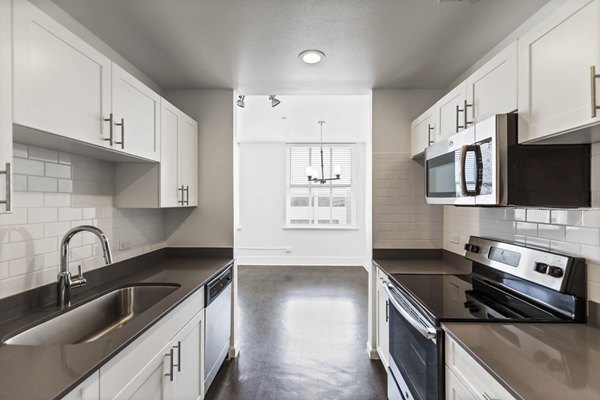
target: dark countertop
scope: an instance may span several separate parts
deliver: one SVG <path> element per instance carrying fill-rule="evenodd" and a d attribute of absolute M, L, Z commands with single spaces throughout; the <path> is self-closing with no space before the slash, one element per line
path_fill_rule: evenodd
<path fill-rule="evenodd" d="M 136 283 L 175 283 L 181 286 L 128 323 L 122 328 L 94 342 L 71 345 L 26 346 L 18 345 L 0 345 L 0 399 L 36 399 L 45 400 L 59 398 L 73 389 L 82 382 L 159 320 L 232 262 L 229 258 L 168 258 L 165 256 L 152 259 L 150 263 L 138 266 L 130 273 L 108 280 L 97 282 L 95 286 L 83 292 L 73 289 L 73 307 L 116 288 Z M 11 333 L 30 324 L 61 312 L 57 306 L 48 306 L 6 319 L 7 307 L 1 304 L 5 300 L 0 300 L 0 319 L 5 320 L 0 325 L 0 337 L 4 338 Z"/>
<path fill-rule="evenodd" d="M 381 269 L 389 275 L 394 274 L 467 274 L 471 272 L 471 268 L 470 263 L 466 264 L 460 260 L 446 257 L 438 259 L 377 259 L 373 260 L 374 265 Z M 462 256 L 456 256 L 464 260 Z"/>
<path fill-rule="evenodd" d="M 584 324 L 533 324 L 449 323 L 443 325 L 445 331 L 456 341 L 518 399 L 535 400 L 571 399 L 586 400 L 600 400 L 600 380 L 597 375 L 600 370 L 600 329 Z"/>

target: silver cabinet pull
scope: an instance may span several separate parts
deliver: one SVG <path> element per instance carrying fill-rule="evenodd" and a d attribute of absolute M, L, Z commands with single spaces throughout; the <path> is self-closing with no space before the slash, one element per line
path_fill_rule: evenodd
<path fill-rule="evenodd" d="M 386 300 L 386 322 L 389 322 L 389 300 Z"/>
<path fill-rule="evenodd" d="M 186 185 L 185 190 L 186 197 L 185 202 L 186 205 L 189 205 L 189 186 Z"/>
<path fill-rule="evenodd" d="M 460 109 L 459 105 L 456 105 L 456 131 L 457 133 L 460 129 L 464 129 L 466 127 L 462 125 L 460 125 L 459 118 L 459 114 L 466 111 L 464 109 Z"/>
<path fill-rule="evenodd" d="M 5 212 L 12 212 L 11 185 L 11 163 L 7 162 L 5 165 L 5 171 L 0 171 L 0 175 L 6 175 L 5 185 L 6 191 L 6 196 L 5 200 L 0 200 L 0 204 L 5 204 Z"/>
<path fill-rule="evenodd" d="M 181 185 L 178 189 L 178 190 L 181 194 L 180 196 L 180 200 L 178 200 L 178 204 L 183 205 L 185 204 L 184 197 L 184 192 L 185 190 L 183 185 Z"/>
<path fill-rule="evenodd" d="M 464 120 L 465 126 L 464 124 L 465 129 L 469 125 L 473 124 L 474 120 L 474 109 L 473 104 L 468 104 L 466 98 L 464 101 Z M 471 108 L 471 112 L 473 116 L 473 120 L 469 121 L 468 120 L 468 114 L 467 112 L 468 108 Z"/>
<path fill-rule="evenodd" d="M 181 372 L 181 342 L 179 341 L 178 340 L 177 345 L 173 346 L 173 349 L 177 348 L 177 364 L 172 365 L 175 367 L 176 365 L 178 373 L 179 372 Z"/>
<path fill-rule="evenodd" d="M 122 117 L 120 123 L 114 123 L 114 125 L 122 127 L 121 128 L 121 141 L 119 142 L 115 141 L 114 143 L 118 145 L 121 145 L 121 149 L 124 149 L 125 143 L 125 125 L 124 120 Z"/>
<path fill-rule="evenodd" d="M 170 379 L 168 380 L 173 381 L 174 370 L 173 357 L 173 348 L 171 348 L 170 351 L 170 353 L 164 355 L 170 357 L 170 363 L 169 372 L 164 375 L 169 378 Z"/>
<path fill-rule="evenodd" d="M 597 79 L 600 78 L 600 74 L 596 74 L 596 67 L 591 65 L 590 70 L 591 95 L 592 117 L 592 118 L 596 118 L 597 114 L 597 110 L 600 109 L 600 106 L 597 105 L 596 82 Z"/>
<path fill-rule="evenodd" d="M 432 127 L 431 124 L 428 124 L 428 145 L 431 145 L 436 142 L 434 141 L 432 141 L 431 138 L 431 132 L 436 129 L 434 128 L 436 127 Z"/>
<path fill-rule="evenodd" d="M 110 146 L 112 147 L 113 146 L 114 138 L 114 131 L 113 124 L 114 120 L 113 117 L 113 113 L 110 113 L 110 114 L 109 118 L 104 118 L 105 123 L 106 122 L 109 122 L 109 138 L 104 138 L 104 141 L 108 141 Z"/>

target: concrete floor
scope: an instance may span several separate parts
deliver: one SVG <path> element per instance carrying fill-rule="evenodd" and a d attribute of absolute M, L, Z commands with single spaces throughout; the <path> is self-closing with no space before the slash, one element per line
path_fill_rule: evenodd
<path fill-rule="evenodd" d="M 367 335 L 367 272 L 361 267 L 255 267 L 239 266 L 240 355 L 237 359 L 226 361 L 206 396 L 206 400 L 276 400 L 320 400 L 327 399 L 356 400 L 387 399 L 385 370 L 380 362 L 369 360 L 366 349 Z"/>

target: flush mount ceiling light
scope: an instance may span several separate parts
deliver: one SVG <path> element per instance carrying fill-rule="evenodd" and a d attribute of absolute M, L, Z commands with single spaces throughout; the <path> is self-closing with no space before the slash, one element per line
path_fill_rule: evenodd
<path fill-rule="evenodd" d="M 299 55 L 299 58 L 304 62 L 308 64 L 316 64 L 320 62 L 325 58 L 325 54 L 321 51 L 317 50 L 304 50 L 306 51 L 302 51 Z"/>
<path fill-rule="evenodd" d="M 275 107 L 281 103 L 281 101 L 275 98 L 276 95 L 271 95 L 270 94 L 269 99 L 271 102 L 271 106 L 274 107 Z"/>
<path fill-rule="evenodd" d="M 237 97 L 239 98 L 238 99 L 236 103 L 238 107 L 243 108 L 245 108 L 245 103 L 244 98 L 245 100 L 245 95 L 241 95 Z"/>

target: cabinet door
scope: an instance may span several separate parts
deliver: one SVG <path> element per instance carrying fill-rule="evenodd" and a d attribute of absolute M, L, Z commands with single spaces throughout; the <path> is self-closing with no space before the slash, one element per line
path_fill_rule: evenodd
<path fill-rule="evenodd" d="M 12 99 L 11 95 L 12 91 L 12 56 L 11 52 L 12 48 L 11 9 L 11 0 L 1 0 L 0 3 L 0 214 L 10 212 L 12 208 L 12 184 L 11 186 L 12 176 L 11 172 L 13 143 L 12 132 Z"/>
<path fill-rule="evenodd" d="M 179 181 L 179 131 L 181 123 L 181 112 L 172 105 L 163 99 L 161 99 L 161 151 L 160 174 L 160 207 L 176 207 L 181 205 L 183 195 Z"/>
<path fill-rule="evenodd" d="M 454 374 L 450 369 L 446 367 L 445 370 L 446 389 L 445 400 L 478 400 L 475 396 L 471 394 L 458 378 Z"/>
<path fill-rule="evenodd" d="M 117 65 L 113 63 L 112 76 L 112 85 L 113 97 L 112 107 L 114 119 L 115 143 L 114 147 L 131 154 L 153 160 L 160 161 L 160 127 L 159 123 L 160 107 L 160 96 Z"/>
<path fill-rule="evenodd" d="M 180 162 L 179 169 L 180 185 L 185 188 L 185 206 L 198 206 L 198 126 L 197 122 L 188 117 L 183 115 L 181 119 L 179 142 L 179 158 Z"/>
<path fill-rule="evenodd" d="M 124 389 L 114 399 L 143 400 L 151 399 L 162 400 L 171 400 L 174 386 L 174 376 L 175 372 L 173 364 L 174 355 L 171 351 L 171 345 L 164 348 L 153 358 L 151 362 L 141 369 L 134 379 L 130 381 Z"/>
<path fill-rule="evenodd" d="M 204 333 L 204 320 L 203 316 L 204 312 L 200 312 L 177 336 L 174 340 L 173 345 L 176 366 L 174 378 L 173 399 L 179 400 L 200 399 L 204 397 L 203 361 Z"/>
<path fill-rule="evenodd" d="M 109 124 L 103 120 L 110 117 L 111 99 L 111 61 L 26 0 L 15 0 L 13 6 L 14 72 L 13 76 L 14 94 L 14 123 L 92 144 L 105 146 L 109 143 L 104 140 L 109 134 Z"/>
<path fill-rule="evenodd" d="M 593 91 L 600 96 L 598 79 L 592 79 L 591 68 L 596 67 L 596 73 L 600 73 L 600 0 L 572 0 L 567 2 L 533 29 L 521 37 L 518 42 L 519 62 L 518 74 L 519 86 L 518 94 L 519 112 L 519 142 L 525 142 L 550 136 L 596 123 L 600 120 L 600 112 L 594 110 L 594 104 L 600 104 L 598 97 L 592 98 Z"/>
<path fill-rule="evenodd" d="M 389 364 L 389 309 L 387 292 L 385 289 L 385 285 L 382 281 L 378 280 L 377 287 L 377 351 L 386 369 Z"/>
<path fill-rule="evenodd" d="M 515 41 L 499 53 L 482 67 L 474 73 L 466 80 L 467 90 L 467 95 L 466 120 L 468 125 L 479 122 L 496 114 L 509 113 L 517 110 L 517 42 Z"/>
<path fill-rule="evenodd" d="M 447 137 L 464 129 L 465 125 L 464 114 L 464 109 L 466 98 L 466 83 L 463 82 L 438 101 L 437 106 L 437 131 L 438 135 L 437 140 Z"/>
<path fill-rule="evenodd" d="M 414 120 L 411 126 L 411 156 L 415 157 L 423 153 L 425 149 L 435 142 L 437 137 L 436 122 L 436 117 L 437 107 L 433 106 L 420 116 Z"/>
<path fill-rule="evenodd" d="M 95 372 L 93 375 L 88 378 L 76 388 L 67 394 L 62 400 L 99 400 L 99 372 Z"/>

